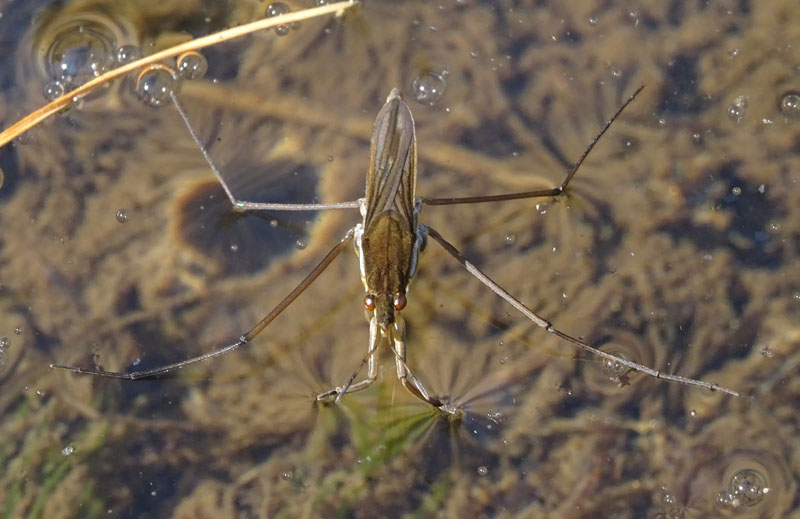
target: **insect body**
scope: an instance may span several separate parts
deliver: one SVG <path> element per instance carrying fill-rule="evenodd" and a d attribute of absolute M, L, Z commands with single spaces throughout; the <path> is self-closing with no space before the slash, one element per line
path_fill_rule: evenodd
<path fill-rule="evenodd" d="M 361 206 L 364 223 L 356 227 L 356 246 L 360 260 L 362 280 L 367 292 L 365 307 L 373 312 L 379 326 L 384 329 L 395 321 L 395 311 L 403 310 L 408 282 L 415 272 L 420 243 L 417 216 L 420 206 L 416 203 L 415 194 L 417 164 L 416 143 L 413 118 L 399 91 L 395 88 L 376 119 L 364 202 Z"/>
<path fill-rule="evenodd" d="M 405 308 L 408 284 L 416 269 L 420 246 L 425 240 L 426 227 L 417 225 L 417 215 L 422 204 L 415 197 L 417 165 L 416 139 L 413 117 L 399 90 L 393 89 L 376 119 L 372 139 L 370 163 L 366 184 L 366 197 L 359 202 L 364 221 L 354 229 L 356 251 L 359 257 L 361 276 L 365 291 L 364 305 L 370 317 L 370 343 L 368 355 L 368 379 L 355 385 L 349 384 L 318 396 L 319 401 L 336 394 L 337 401 L 344 393 L 360 390 L 371 384 L 377 377 L 375 358 L 378 340 L 385 337 L 394 349 L 398 378 L 412 394 L 437 407 L 444 407 L 443 402 L 431 397 L 405 363 L 404 322 L 399 312 Z"/>

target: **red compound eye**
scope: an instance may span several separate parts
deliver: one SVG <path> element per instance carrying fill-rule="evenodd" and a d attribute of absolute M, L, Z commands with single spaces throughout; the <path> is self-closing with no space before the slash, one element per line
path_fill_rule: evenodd
<path fill-rule="evenodd" d="M 402 310 L 406 307 L 407 301 L 405 294 L 401 293 L 396 295 L 393 302 L 394 307 L 397 311 L 401 311 Z"/>
<path fill-rule="evenodd" d="M 365 308 L 369 311 L 373 311 L 375 308 L 375 300 L 373 295 L 371 294 L 367 294 L 364 299 L 364 304 Z"/>

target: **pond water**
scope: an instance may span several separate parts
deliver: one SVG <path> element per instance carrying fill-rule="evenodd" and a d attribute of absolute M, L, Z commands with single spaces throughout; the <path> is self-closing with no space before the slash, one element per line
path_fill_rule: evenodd
<path fill-rule="evenodd" d="M 155 109 L 136 96 L 136 75 L 114 81 L 0 149 L 0 463 L 0 515 L 11 518 L 522 517 L 784 518 L 798 508 L 800 355 L 800 188 L 798 178 L 800 139 L 800 16 L 793 1 L 607 2 L 369 0 L 338 17 L 329 15 L 205 48 L 204 77 L 180 82 L 177 93 L 196 132 L 233 191 L 242 199 L 281 202 L 339 202 L 363 197 L 372 123 L 392 87 L 401 88 L 416 118 L 420 196 L 453 197 L 545 189 L 559 184 L 606 122 L 639 86 L 646 86 L 589 154 L 564 197 L 424 208 L 419 220 L 436 229 L 498 283 L 566 333 L 645 365 L 740 391 L 739 398 L 628 373 L 619 384 L 599 361 L 524 319 L 430 240 L 410 289 L 406 310 L 408 364 L 431 392 L 456 404 L 463 413 L 453 420 L 414 398 L 398 382 L 390 349 L 382 348 L 376 384 L 333 405 L 314 405 L 315 395 L 345 383 L 359 367 L 369 345 L 357 259 L 349 249 L 248 347 L 155 380 L 127 381 L 84 376 L 48 368 L 53 363 L 131 372 L 182 360 L 231 343 L 277 305 L 360 218 L 357 210 L 235 213 L 170 101 Z M 127 59 L 275 13 L 326 2 L 97 1 L 1 3 L 0 119 L 3 129 L 56 96 Z M 148 96 L 163 86 L 153 77 Z M 202 58 L 186 69 L 204 69 Z"/>

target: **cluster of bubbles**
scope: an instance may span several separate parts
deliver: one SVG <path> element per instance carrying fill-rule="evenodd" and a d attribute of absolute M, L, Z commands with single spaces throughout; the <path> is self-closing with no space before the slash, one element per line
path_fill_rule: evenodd
<path fill-rule="evenodd" d="M 757 506 L 770 491 L 769 487 L 763 474 L 757 470 L 750 468 L 745 468 L 733 474 L 728 481 L 726 490 L 720 492 L 717 497 L 716 503 L 718 510 L 726 516 L 731 512 Z M 662 513 L 657 516 L 672 519 L 684 519 L 686 515 L 686 508 L 680 503 L 678 499 L 666 486 L 662 486 L 658 492 Z"/>
<path fill-rule="evenodd" d="M 662 512 L 655 517 L 661 517 L 671 519 L 682 519 L 685 517 L 684 513 L 684 509 L 679 503 L 675 495 L 671 493 L 669 489 L 665 486 L 662 486 L 659 491 Z"/>
<path fill-rule="evenodd" d="M 55 54 L 48 54 L 48 68 L 53 79 L 44 85 L 43 95 L 47 100 L 52 101 L 64 95 L 66 91 L 74 89 L 117 66 L 121 66 L 141 58 L 142 54 L 139 48 L 134 45 L 127 44 L 114 49 L 109 53 L 100 53 L 97 46 L 88 45 L 76 48 L 62 48 L 60 52 Z M 51 48 L 56 47 L 56 41 Z"/>
<path fill-rule="evenodd" d="M 100 23 L 89 21 L 78 21 L 70 24 L 62 28 L 46 51 L 44 58 L 45 72 L 50 80 L 44 87 L 43 94 L 47 99 L 52 100 L 63 95 L 66 90 L 71 90 L 99 76 L 115 66 L 116 41 L 112 33 Z"/>
<path fill-rule="evenodd" d="M 290 12 L 289 6 L 283 2 L 273 2 L 267 6 L 265 13 L 265 17 L 270 18 L 286 14 Z M 279 36 L 283 36 L 289 33 L 290 29 L 297 30 L 300 26 L 300 22 L 295 22 L 285 25 L 280 25 L 275 27 L 275 33 Z M 325 5 L 327 2 L 323 0 L 317 0 L 317 5 Z"/>
<path fill-rule="evenodd" d="M 782 95 L 778 103 L 778 108 L 784 116 L 796 119 L 800 117 L 800 92 L 791 91 Z M 746 96 L 737 96 L 727 109 L 727 113 L 730 119 L 738 123 L 743 119 L 748 100 Z"/>
<path fill-rule="evenodd" d="M 765 478 L 759 471 L 752 469 L 743 469 L 732 475 L 728 484 L 728 489 L 720 492 L 717 498 L 717 503 L 723 508 L 736 509 L 742 507 L 751 507 L 761 502 L 765 495 L 769 493 L 770 489 L 766 482 Z"/>
<path fill-rule="evenodd" d="M 44 85 L 43 94 L 46 99 L 51 101 L 117 67 L 125 65 L 140 59 L 143 55 L 141 50 L 137 45 L 127 44 L 117 46 L 115 36 L 100 23 L 89 21 L 77 21 L 63 28 L 53 40 L 45 53 L 44 66 L 49 81 Z M 166 105 L 178 88 L 180 80 L 189 80 L 198 79 L 204 76 L 208 67 L 205 57 L 198 52 L 190 51 L 178 57 L 174 68 L 163 64 L 153 64 L 139 73 L 134 85 L 134 91 L 145 104 L 156 107 Z"/>
<path fill-rule="evenodd" d="M 175 69 L 162 64 L 154 64 L 141 71 L 136 79 L 134 90 L 141 101 L 152 107 L 160 107 L 170 103 L 173 95 L 178 91 L 181 80 L 194 80 L 202 78 L 207 71 L 208 66 L 206 58 L 197 51 L 188 51 L 177 58 Z"/>
<path fill-rule="evenodd" d="M 60 30 L 45 53 L 44 66 L 48 80 L 43 90 L 44 97 L 51 101 L 117 67 L 136 61 L 142 57 L 142 52 L 137 46 L 128 44 L 117 46 L 116 37 L 102 24 L 92 20 L 74 21 Z M 147 105 L 157 107 L 167 104 L 179 87 L 180 80 L 191 80 L 203 77 L 207 70 L 207 61 L 201 53 L 190 51 L 178 57 L 175 68 L 162 64 L 154 64 L 141 71 L 135 81 L 134 90 L 138 97 Z M 285 2 L 273 2 L 266 7 L 265 16 L 269 18 L 287 14 L 291 10 Z M 275 27 L 276 35 L 285 36 L 290 30 L 299 28 L 299 21 Z M 442 88 L 433 86 L 422 86 L 423 90 L 431 91 L 425 95 L 436 97 Z M 315 0 L 317 6 L 327 5 L 329 0 Z"/>
<path fill-rule="evenodd" d="M 728 106 L 727 111 L 728 117 L 735 122 L 738 123 L 741 121 L 744 116 L 746 106 L 747 106 L 747 96 L 739 96 Z"/>

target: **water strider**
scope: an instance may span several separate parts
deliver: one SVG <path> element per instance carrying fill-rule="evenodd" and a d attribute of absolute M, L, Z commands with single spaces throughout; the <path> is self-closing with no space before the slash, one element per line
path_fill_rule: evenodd
<path fill-rule="evenodd" d="M 641 87 L 625 101 L 592 141 L 560 185 L 555 188 L 507 194 L 458 198 L 416 197 L 417 153 L 414 121 L 409 107 L 398 89 L 393 89 L 376 117 L 371 142 L 370 163 L 367 176 L 365 197 L 355 201 L 327 204 L 303 204 L 257 203 L 238 200 L 231 191 L 192 128 L 178 98 L 172 96 L 175 105 L 236 211 L 283 210 L 295 211 L 358 208 L 364 220 L 350 229 L 309 274 L 253 328 L 230 345 L 190 359 L 142 371 L 118 372 L 61 365 L 50 366 L 84 374 L 133 380 L 158 376 L 229 352 L 250 342 L 315 281 L 348 244 L 353 242 L 359 259 L 362 282 L 365 289 L 364 305 L 369 317 L 369 347 L 361 366 L 367 365 L 366 379 L 354 382 L 360 367 L 345 384 L 318 395 L 316 402 L 339 401 L 344 394 L 364 390 L 377 379 L 377 349 L 382 340 L 388 342 L 395 359 L 397 375 L 404 387 L 414 396 L 447 413 L 457 413 L 457 409 L 438 397 L 431 395 L 407 365 L 402 312 L 406 305 L 408 284 L 416 270 L 419 253 L 429 237 L 438 243 L 471 274 L 534 323 L 560 338 L 600 357 L 613 366 L 620 366 L 654 377 L 738 396 L 737 392 L 711 383 L 666 373 L 605 352 L 561 331 L 527 307 L 470 262 L 435 229 L 417 222 L 422 205 L 444 205 L 492 202 L 526 198 L 556 197 L 564 193 L 569 183 L 597 142 L 642 89 Z"/>

